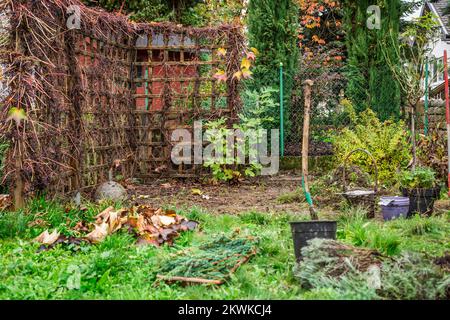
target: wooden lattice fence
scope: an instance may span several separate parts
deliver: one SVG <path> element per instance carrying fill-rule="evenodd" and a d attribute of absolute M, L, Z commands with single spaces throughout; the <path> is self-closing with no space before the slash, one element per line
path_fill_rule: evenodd
<path fill-rule="evenodd" d="M 78 0 L 6 1 L 0 9 L 7 10 L 11 27 L 8 47 L 1 50 L 1 58 L 6 64 L 6 74 L 10 91 L 1 110 L 1 137 L 10 143 L 10 150 L 7 156 L 4 179 L 14 190 L 17 206 L 23 201 L 22 195 L 44 190 L 51 195 L 65 194 L 75 191 L 89 191 L 107 179 L 110 168 L 120 159 L 120 166 L 115 173 L 125 179 L 135 177 L 145 182 L 163 175 L 187 177 L 201 174 L 201 168 L 193 165 L 173 165 L 170 158 L 172 143 L 170 139 L 172 131 L 179 128 L 192 129 L 195 120 L 215 119 L 225 117 L 232 123 L 236 120 L 240 104 L 237 81 L 231 77 L 223 83 L 213 77 L 215 71 L 220 69 L 231 75 L 239 69 L 244 43 L 240 28 L 236 26 L 223 26 L 216 28 L 186 28 L 170 24 L 131 24 L 125 17 L 85 7 Z M 74 7 L 79 8 L 80 27 L 74 29 L 68 28 L 67 20 L 74 14 L 69 9 Z M 24 111 L 27 119 L 19 119 L 12 110 Z M 228 51 L 225 58 L 218 54 L 219 47 Z"/>

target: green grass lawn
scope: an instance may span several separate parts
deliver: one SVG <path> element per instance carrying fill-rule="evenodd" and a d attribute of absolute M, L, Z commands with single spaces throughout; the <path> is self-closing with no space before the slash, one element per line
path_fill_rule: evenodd
<path fill-rule="evenodd" d="M 60 247 L 47 251 L 37 252 L 39 245 L 31 240 L 45 229 L 55 227 L 70 236 L 72 227 L 81 219 L 90 219 L 105 206 L 89 205 L 87 211 L 66 210 L 58 205 L 37 200 L 32 202 L 24 212 L 0 213 L 0 299 L 324 299 L 336 297 L 329 290 L 309 291 L 302 290 L 293 274 L 294 261 L 293 246 L 288 221 L 306 218 L 285 214 L 246 213 L 239 215 L 212 215 L 195 208 L 179 213 L 201 223 L 200 231 L 188 232 L 181 235 L 172 247 L 136 246 L 134 238 L 123 231 L 108 237 L 105 241 L 97 245 L 84 244 L 79 247 Z M 259 240 L 257 256 L 241 267 L 226 284 L 219 286 L 191 286 L 169 285 L 155 281 L 158 269 L 170 253 L 204 242 L 219 234 L 229 235 L 234 233 L 257 236 Z M 388 255 L 396 255 L 405 250 L 422 251 L 434 256 L 440 256 L 450 249 L 450 224 L 447 217 L 417 218 L 386 223 L 365 220 L 357 210 L 339 215 L 338 237 L 345 242 L 360 246 L 374 248 Z M 41 218 L 41 226 L 28 227 L 29 223 Z"/>

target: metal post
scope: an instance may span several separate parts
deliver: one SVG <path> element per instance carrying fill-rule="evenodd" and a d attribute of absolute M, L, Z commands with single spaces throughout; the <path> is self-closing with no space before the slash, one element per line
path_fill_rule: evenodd
<path fill-rule="evenodd" d="M 280 152 L 281 156 L 284 156 L 284 95 L 283 76 L 283 64 L 284 63 L 280 62 Z"/>
<path fill-rule="evenodd" d="M 428 91 L 428 81 L 429 71 L 428 58 L 426 58 L 425 73 L 425 89 L 424 106 L 425 110 L 424 129 L 424 133 L 426 137 L 428 134 L 429 121 L 428 116 Z"/>
<path fill-rule="evenodd" d="M 450 197 L 450 118 L 449 97 L 449 86 L 448 71 L 447 52 L 448 51 L 444 50 L 444 67 L 445 89 L 445 94 L 446 116 L 447 132 L 448 156 L 448 185 L 449 189 L 448 193 Z"/>

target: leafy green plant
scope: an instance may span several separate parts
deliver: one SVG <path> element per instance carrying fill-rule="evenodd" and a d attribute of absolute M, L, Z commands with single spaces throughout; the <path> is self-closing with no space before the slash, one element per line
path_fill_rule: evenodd
<path fill-rule="evenodd" d="M 438 124 L 432 127 L 427 135 L 421 135 L 418 141 L 418 151 L 417 149 L 419 163 L 436 171 L 436 177 L 441 180 L 445 181 L 447 177 L 448 164 L 447 145 L 447 136 L 445 130 L 445 122 L 444 125 Z"/>
<path fill-rule="evenodd" d="M 405 26 L 404 30 L 400 35 L 400 42 L 399 36 L 391 31 L 386 33 L 386 42 L 380 47 L 387 65 L 391 70 L 394 79 L 400 87 L 403 97 L 402 102 L 409 108 L 411 124 L 410 122 L 412 151 L 412 163 L 414 168 L 417 162 L 416 141 L 416 132 L 415 115 L 418 103 L 424 94 L 425 86 L 421 84 L 425 76 L 425 65 L 427 60 L 427 56 L 431 53 L 432 49 L 429 44 L 436 36 L 436 30 L 439 25 L 438 20 L 433 12 L 428 12 L 412 20 Z M 393 51 L 392 48 L 398 48 Z"/>
<path fill-rule="evenodd" d="M 204 166 L 211 169 L 214 180 L 219 181 L 236 181 L 244 177 L 253 177 L 259 174 L 262 168 L 261 164 L 254 162 L 250 162 L 249 159 L 257 157 L 257 150 L 254 143 L 259 143 L 263 137 L 263 133 L 260 129 L 269 128 L 274 124 L 274 119 L 270 114 L 279 105 L 270 97 L 275 89 L 269 88 L 263 88 L 259 91 L 251 91 L 247 90 L 244 94 L 245 100 L 243 111 L 239 114 L 240 122 L 234 125 L 233 129 L 240 131 L 243 135 L 230 142 L 228 138 L 231 132 L 225 118 L 209 121 L 205 123 L 205 139 L 215 146 L 215 152 L 223 156 L 217 157 L 206 158 Z M 245 163 L 241 163 L 235 156 L 234 150 L 243 155 L 245 159 Z"/>
<path fill-rule="evenodd" d="M 242 144 L 229 141 L 228 137 L 230 133 L 225 118 L 220 118 L 220 119 L 207 122 L 205 126 L 207 129 L 204 136 L 207 141 L 214 146 L 214 153 L 211 157 L 205 156 L 204 167 L 209 168 L 215 181 L 224 181 L 222 182 L 236 181 L 245 176 L 255 176 L 258 171 L 262 167 L 258 164 L 247 164 L 238 163 L 238 159 L 234 156 L 234 152 L 229 157 L 229 151 L 233 151 L 237 148 L 245 154 L 246 159 L 253 151 L 246 147 L 247 143 Z"/>
<path fill-rule="evenodd" d="M 429 188 L 433 188 L 436 182 L 435 173 L 432 169 L 424 167 L 417 167 L 416 169 L 409 171 L 408 170 L 400 172 L 399 177 L 400 185 L 404 188 L 408 189 Z"/>
<path fill-rule="evenodd" d="M 346 156 L 352 151 L 358 148 L 364 149 L 370 152 L 373 156 L 377 164 L 379 181 L 388 187 L 397 184 L 396 173 L 400 170 L 405 169 L 411 158 L 410 149 L 410 145 L 408 141 L 408 134 L 402 121 L 397 122 L 389 120 L 384 122 L 380 121 L 372 110 L 368 109 L 357 115 L 351 113 L 352 124 L 349 128 L 345 128 L 333 136 L 333 145 L 338 162 L 343 163 Z M 354 153 L 349 160 L 350 163 L 358 166 L 365 172 L 373 173 L 372 161 L 367 155 L 360 153 Z"/>
<path fill-rule="evenodd" d="M 253 90 L 247 89 L 242 94 L 243 109 L 240 116 L 242 122 L 246 124 L 246 126 L 251 126 L 255 128 L 258 126 L 268 129 L 273 127 L 278 122 L 279 114 L 279 102 L 275 101 L 273 97 L 278 91 L 277 89 L 270 87 L 263 87 L 258 90 Z"/>

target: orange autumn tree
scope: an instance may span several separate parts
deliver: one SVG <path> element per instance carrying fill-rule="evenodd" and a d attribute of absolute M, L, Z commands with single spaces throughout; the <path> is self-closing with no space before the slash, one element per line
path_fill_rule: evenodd
<path fill-rule="evenodd" d="M 345 45 L 343 41 L 344 35 L 344 31 L 342 27 L 342 21 L 343 11 L 340 1 L 322 0 L 298 0 L 300 9 L 299 45 L 301 49 L 304 59 L 309 60 L 317 59 L 318 57 L 323 58 L 318 61 L 323 66 L 328 66 L 331 64 L 341 65 L 344 59 Z"/>
<path fill-rule="evenodd" d="M 304 80 L 309 79 L 314 81 L 312 96 L 312 112 L 313 116 L 311 125 L 319 124 L 336 125 L 339 120 L 338 110 L 343 93 L 346 86 L 346 81 L 343 75 L 346 59 L 346 52 L 344 38 L 345 33 L 342 25 L 343 9 L 340 1 L 322 0 L 297 0 L 300 8 L 298 38 L 301 55 L 300 68 L 295 80 L 297 88 L 301 88 Z M 293 96 L 293 103 L 299 111 L 303 109 L 304 100 L 301 90 Z M 319 105 L 326 106 L 324 111 Z"/>

